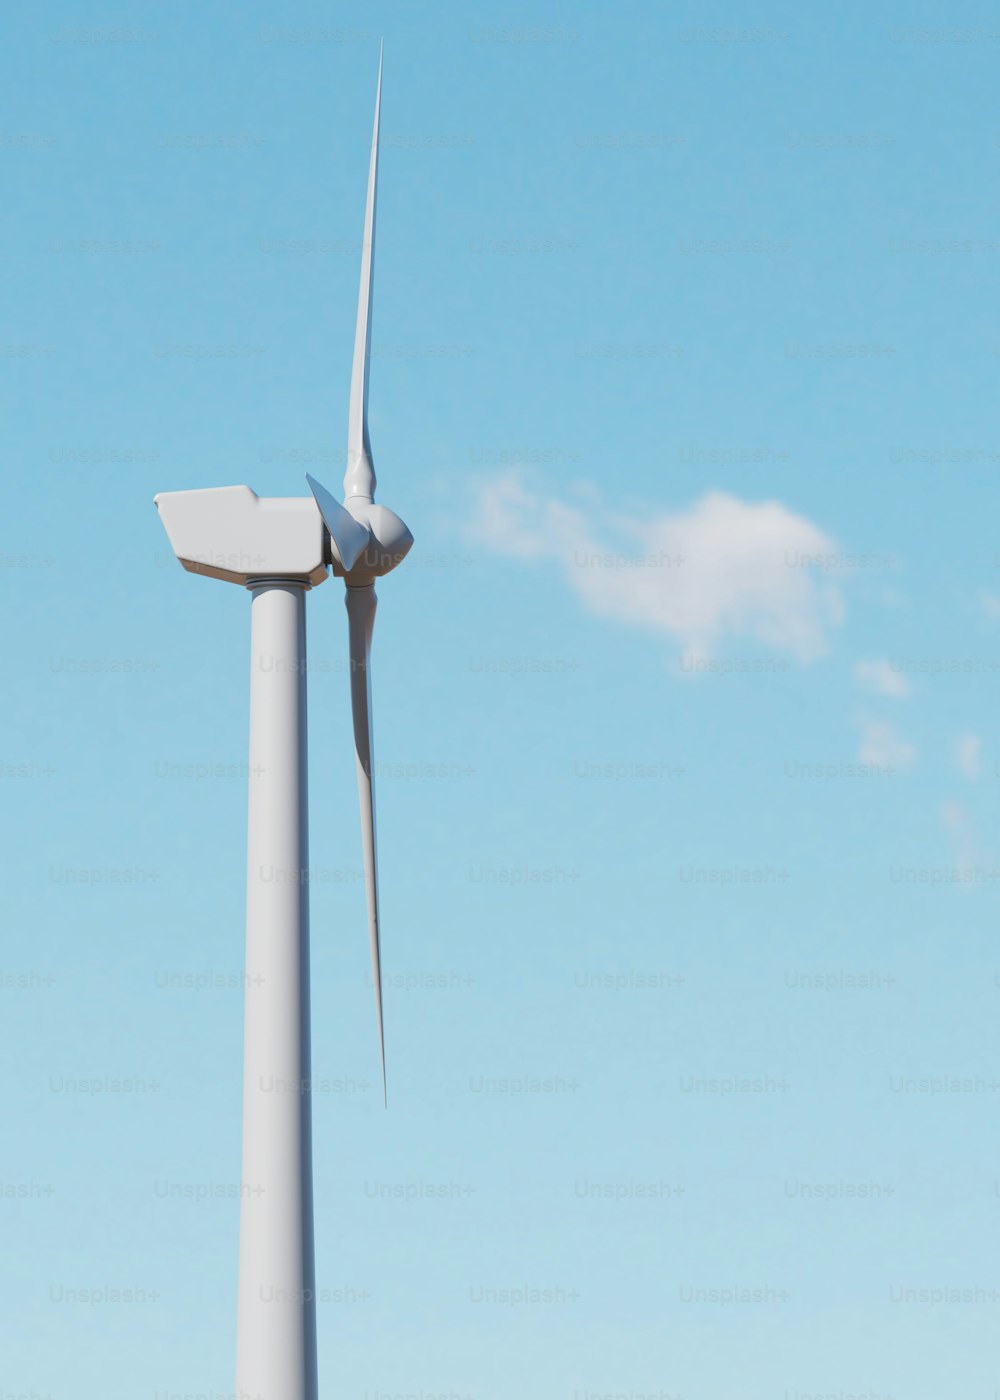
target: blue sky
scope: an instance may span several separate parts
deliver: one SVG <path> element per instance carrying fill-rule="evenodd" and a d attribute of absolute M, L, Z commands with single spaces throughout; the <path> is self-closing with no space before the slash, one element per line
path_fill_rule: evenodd
<path fill-rule="evenodd" d="M 110 1400 L 230 1393 L 236 1268 L 249 605 L 241 590 L 180 571 L 151 504 L 155 491 L 246 482 L 261 494 L 304 494 L 307 468 L 335 489 L 341 480 L 369 131 L 380 35 L 386 47 L 370 424 L 381 489 L 418 540 L 408 562 L 381 587 L 375 665 L 390 1112 L 378 1092 L 339 585 L 314 591 L 309 606 L 317 1233 L 321 1393 L 347 1397 L 746 1400 L 996 1395 L 998 994 L 998 377 L 1000 365 L 996 11 L 987 5 L 669 6 L 260 5 L 149 3 L 12 7 L 0 23 L 0 207 L 4 614 L 2 1055 L 2 1394 Z"/>

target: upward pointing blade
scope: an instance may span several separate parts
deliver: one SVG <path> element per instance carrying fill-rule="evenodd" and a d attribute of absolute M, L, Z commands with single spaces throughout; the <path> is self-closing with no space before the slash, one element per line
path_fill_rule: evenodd
<path fill-rule="evenodd" d="M 363 240 L 357 323 L 350 396 L 348 456 L 344 485 L 344 497 L 347 502 L 353 497 L 372 500 L 376 483 L 367 422 L 370 352 L 370 334 L 373 282 L 373 270 L 382 60 L 380 51 L 380 57 Z"/>
<path fill-rule="evenodd" d="M 369 930 L 384 1097 L 387 1101 L 381 979 L 375 807 L 373 780 L 372 704 L 370 678 L 371 643 L 377 600 L 373 584 L 358 587 L 347 586 L 346 603 L 349 621 L 349 645 L 351 672 L 351 692 Z"/>

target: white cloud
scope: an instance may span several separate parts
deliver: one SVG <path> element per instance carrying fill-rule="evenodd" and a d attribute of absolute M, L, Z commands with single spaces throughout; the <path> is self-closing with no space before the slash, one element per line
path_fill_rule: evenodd
<path fill-rule="evenodd" d="M 970 781 L 974 781 L 979 778 L 981 771 L 981 740 L 979 736 L 969 734 L 961 736 L 956 747 L 956 754 L 958 767 L 961 774 Z"/>
<path fill-rule="evenodd" d="M 916 755 L 915 747 L 899 735 L 892 724 L 882 721 L 869 720 L 864 723 L 858 754 L 860 762 L 877 767 L 899 770 L 909 767 Z"/>
<path fill-rule="evenodd" d="M 968 892 L 977 886 L 980 873 L 993 866 L 994 862 L 978 845 L 975 821 L 965 807 L 956 799 L 948 799 L 941 806 L 940 813 L 943 824 L 947 832 L 955 868 L 962 875 L 957 887 L 962 892 Z"/>
<path fill-rule="evenodd" d="M 941 816 L 946 829 L 953 833 L 963 833 L 967 831 L 972 823 L 968 813 L 961 803 L 954 799 L 948 799 L 941 805 Z"/>
<path fill-rule="evenodd" d="M 904 674 L 893 667 L 889 660 L 871 660 L 857 662 L 855 669 L 855 675 L 861 686 L 879 695 L 891 698 L 904 699 L 910 695 L 910 686 Z"/>
<path fill-rule="evenodd" d="M 690 657 L 709 655 L 726 636 L 750 639 L 807 662 L 827 651 L 827 633 L 844 615 L 839 591 L 814 561 L 836 554 L 834 543 L 816 526 L 778 502 L 748 503 L 726 493 L 710 492 L 682 512 L 630 515 L 610 510 L 591 494 L 578 506 L 529 488 L 518 473 L 505 473 L 479 484 L 473 527 L 479 539 L 496 552 L 515 558 L 558 564 L 583 605 L 596 616 L 665 635 L 682 646 Z"/>

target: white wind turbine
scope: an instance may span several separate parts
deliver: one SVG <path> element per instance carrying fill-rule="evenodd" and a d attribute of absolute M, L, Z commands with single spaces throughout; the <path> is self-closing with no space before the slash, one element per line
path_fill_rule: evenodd
<path fill-rule="evenodd" d="M 352 705 L 368 917 L 382 1079 L 385 1087 L 373 761 L 370 656 L 376 597 L 373 582 L 396 566 L 412 546 L 412 536 L 398 516 L 373 500 L 375 484 L 367 417 L 381 74 L 380 59 L 365 219 L 357 325 L 350 396 L 348 452 L 343 505 L 310 476 L 311 498 L 260 498 L 247 486 L 163 493 L 154 498 L 174 552 L 188 571 L 242 584 L 251 591 L 251 665 L 242 1173 L 237 1328 L 236 1396 L 260 1400 L 317 1400 L 310 1077 L 305 593 L 326 579 L 328 566 L 346 585 Z"/>

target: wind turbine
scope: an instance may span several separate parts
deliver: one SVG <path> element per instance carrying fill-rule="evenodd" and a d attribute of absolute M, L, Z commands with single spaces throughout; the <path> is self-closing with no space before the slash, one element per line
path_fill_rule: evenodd
<path fill-rule="evenodd" d="M 245 585 L 252 595 L 242 1170 L 237 1325 L 236 1396 L 264 1400 L 317 1400 L 310 1075 L 305 594 L 332 573 L 346 583 L 352 706 L 368 920 L 382 1080 L 385 1089 L 370 672 L 372 632 L 376 608 L 374 582 L 399 564 L 414 542 L 402 519 L 373 499 L 376 484 L 367 420 L 374 241 L 382 63 L 380 58 L 370 162 L 350 400 L 348 446 L 343 505 L 310 476 L 311 497 L 261 499 L 247 486 L 161 493 L 154 498 L 172 547 L 185 570 Z"/>

